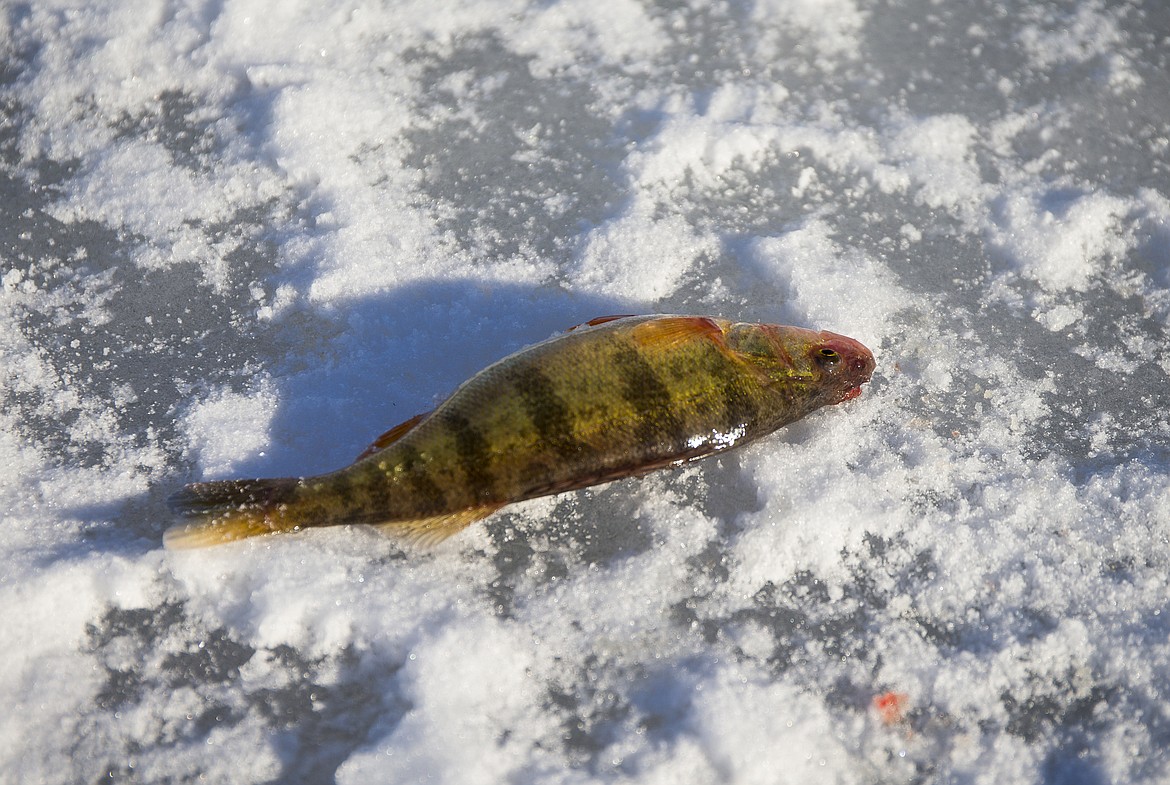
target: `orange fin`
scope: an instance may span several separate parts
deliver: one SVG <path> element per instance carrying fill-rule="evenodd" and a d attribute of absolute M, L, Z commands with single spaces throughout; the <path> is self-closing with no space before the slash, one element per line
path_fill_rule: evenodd
<path fill-rule="evenodd" d="M 582 327 L 586 327 L 597 326 L 608 322 L 633 316 L 633 314 L 623 314 L 621 315 L 614 315 L 597 317 L 586 322 L 567 328 L 566 333 Z"/>
<path fill-rule="evenodd" d="M 355 462 L 360 461 L 384 449 L 402 437 L 430 414 L 429 412 L 416 415 L 390 429 L 380 436 L 356 458 Z"/>
<path fill-rule="evenodd" d="M 165 531 L 163 540 L 165 548 L 169 550 L 182 550 L 207 547 L 239 541 L 253 537 L 272 534 L 281 530 L 270 524 L 262 513 L 253 512 L 249 514 L 231 515 L 205 522 L 183 523 L 170 527 Z"/>
<path fill-rule="evenodd" d="M 465 528 L 469 525 L 492 514 L 504 505 L 498 504 L 471 508 L 451 513 L 424 518 L 375 524 L 374 528 L 382 533 L 392 537 L 403 539 L 411 543 L 425 547 L 433 546 Z"/>
<path fill-rule="evenodd" d="M 291 501 L 300 481 L 294 478 L 214 481 L 186 485 L 167 500 L 171 509 L 182 520 L 164 533 L 164 546 L 171 550 L 211 546 L 276 532 L 296 530 L 297 524 L 284 516 L 283 511 Z"/>
<path fill-rule="evenodd" d="M 697 339 L 709 339 L 723 345 L 723 330 L 715 320 L 709 317 L 695 316 L 667 316 L 637 324 L 633 329 L 633 337 L 640 345 L 666 348 L 675 346 Z"/>

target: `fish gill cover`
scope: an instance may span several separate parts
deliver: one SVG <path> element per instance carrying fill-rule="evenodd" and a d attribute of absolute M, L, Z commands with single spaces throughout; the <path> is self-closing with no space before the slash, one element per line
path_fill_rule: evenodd
<path fill-rule="evenodd" d="M 47 2 L 0 7 L 0 696 L 0 780 L 16 782 L 689 782 L 693 783 L 1164 782 L 1170 775 L 1170 425 L 1170 123 L 1169 12 L 1161 2 L 773 0 L 715 2 L 438 0 L 373 3 Z M 163 551 L 167 495 L 186 481 L 321 473 L 349 462 L 379 432 L 433 406 L 477 370 L 523 346 L 605 313 L 706 313 L 834 330 L 873 348 L 879 368 L 864 394 L 736 453 L 681 470 L 523 503 L 421 556 L 360 526 L 187 553 Z"/>

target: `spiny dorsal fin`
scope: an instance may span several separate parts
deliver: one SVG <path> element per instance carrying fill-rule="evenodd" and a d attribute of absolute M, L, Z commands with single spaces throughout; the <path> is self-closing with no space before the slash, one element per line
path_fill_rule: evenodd
<path fill-rule="evenodd" d="M 465 528 L 469 525 L 490 515 L 502 507 L 502 503 L 472 508 L 446 514 L 416 519 L 375 524 L 374 528 L 388 536 L 405 540 L 411 543 L 425 547 L 433 546 Z"/>
<path fill-rule="evenodd" d="M 381 435 L 355 459 L 355 462 L 360 461 L 384 449 L 401 438 L 431 413 L 427 412 L 415 416 L 395 426 Z"/>
<path fill-rule="evenodd" d="M 637 324 L 632 331 L 634 339 L 643 346 L 666 348 L 673 347 L 697 339 L 709 339 L 723 345 L 723 330 L 715 320 L 709 317 L 697 316 L 666 316 Z"/>
<path fill-rule="evenodd" d="M 615 315 L 597 317 L 586 322 L 572 326 L 565 331 L 570 332 L 583 327 L 589 327 L 596 326 L 619 319 L 628 318 L 635 315 L 629 314 Z"/>

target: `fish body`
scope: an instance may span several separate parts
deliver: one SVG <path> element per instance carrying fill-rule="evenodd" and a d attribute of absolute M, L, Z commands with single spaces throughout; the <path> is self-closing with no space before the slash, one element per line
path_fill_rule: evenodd
<path fill-rule="evenodd" d="M 750 442 L 825 406 L 855 397 L 874 370 L 872 354 L 857 341 L 832 333 L 776 325 L 737 323 L 716 317 L 655 315 L 600 318 L 500 360 L 467 381 L 431 413 L 413 418 L 383 435 L 353 465 L 316 477 L 208 482 L 189 485 L 171 497 L 171 507 L 186 521 L 166 532 L 167 547 L 208 545 L 265 533 L 325 525 L 370 524 L 413 540 L 437 541 L 509 503 L 585 487 L 678 464 Z"/>

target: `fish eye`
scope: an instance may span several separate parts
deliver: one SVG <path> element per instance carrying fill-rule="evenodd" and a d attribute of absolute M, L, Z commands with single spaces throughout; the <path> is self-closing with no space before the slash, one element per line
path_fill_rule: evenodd
<path fill-rule="evenodd" d="M 839 361 L 840 357 L 838 352 L 828 347 L 824 347 L 819 350 L 819 355 L 822 360 L 828 364 L 832 365 Z"/>

